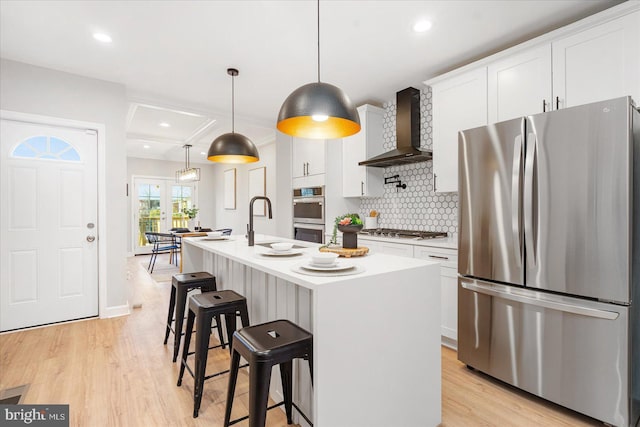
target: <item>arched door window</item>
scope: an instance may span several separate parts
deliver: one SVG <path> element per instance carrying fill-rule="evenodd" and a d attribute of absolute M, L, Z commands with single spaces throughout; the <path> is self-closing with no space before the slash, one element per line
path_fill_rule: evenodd
<path fill-rule="evenodd" d="M 52 136 L 39 135 L 31 137 L 23 141 L 15 147 L 10 157 L 19 158 L 54 160 L 68 161 L 75 162 L 80 162 L 80 156 L 76 149 L 69 143 L 59 138 Z"/>

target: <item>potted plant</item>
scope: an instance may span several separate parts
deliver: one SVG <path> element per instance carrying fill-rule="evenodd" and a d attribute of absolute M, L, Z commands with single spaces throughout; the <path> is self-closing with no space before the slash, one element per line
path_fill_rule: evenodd
<path fill-rule="evenodd" d="M 334 224 L 332 239 L 330 243 L 337 244 L 337 230 L 340 230 L 343 234 L 342 240 L 343 240 L 342 248 L 349 248 L 354 249 L 358 247 L 357 242 L 357 233 L 363 228 L 363 224 L 358 214 L 352 213 L 347 214 L 336 217 Z"/>
<path fill-rule="evenodd" d="M 188 219 L 187 224 L 189 229 L 194 229 L 194 220 L 198 213 L 199 209 L 195 205 L 190 208 L 187 208 L 183 209 L 183 215 L 186 215 Z"/>

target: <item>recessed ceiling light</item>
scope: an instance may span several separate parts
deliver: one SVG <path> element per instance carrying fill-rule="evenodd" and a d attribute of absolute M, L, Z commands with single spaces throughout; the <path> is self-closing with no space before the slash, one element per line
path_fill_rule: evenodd
<path fill-rule="evenodd" d="M 426 20 L 420 20 L 414 24 L 413 29 L 416 32 L 425 32 L 432 28 L 432 24 L 430 21 Z"/>
<path fill-rule="evenodd" d="M 142 148 L 149 149 L 150 147 L 150 146 L 146 144 L 142 146 L 144 147 Z"/>
<path fill-rule="evenodd" d="M 159 122 L 159 126 L 166 128 L 170 127 L 171 125 L 169 123 L 165 122 L 161 122 L 160 124 Z"/>
<path fill-rule="evenodd" d="M 107 34 L 103 33 L 94 33 L 93 35 L 94 39 L 103 43 L 110 43 L 112 42 L 112 38 Z"/>

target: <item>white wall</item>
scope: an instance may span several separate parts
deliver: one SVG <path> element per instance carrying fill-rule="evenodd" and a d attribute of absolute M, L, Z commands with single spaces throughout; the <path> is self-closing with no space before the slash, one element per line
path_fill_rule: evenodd
<path fill-rule="evenodd" d="M 233 228 L 233 234 L 246 235 L 246 227 L 249 222 L 249 204 L 250 200 L 248 178 L 248 170 L 266 166 L 266 195 L 272 202 L 273 219 L 268 219 L 268 216 L 254 216 L 254 229 L 256 234 L 278 235 L 276 225 L 281 207 L 276 201 L 276 150 L 275 143 L 258 146 L 260 161 L 255 163 L 245 164 L 216 164 L 214 175 L 215 188 L 214 193 L 216 210 L 215 228 Z M 236 167 L 236 209 L 232 210 L 224 209 L 224 171 L 231 169 Z"/>
<path fill-rule="evenodd" d="M 59 118 L 104 124 L 105 128 L 106 145 L 105 172 L 107 177 L 106 188 L 106 236 L 101 235 L 100 239 L 106 240 L 106 257 L 106 307 L 119 307 L 127 304 L 128 292 L 125 272 L 126 264 L 126 237 L 127 233 L 126 176 L 125 124 L 126 112 L 126 91 L 123 85 L 89 78 L 8 60 L 0 59 L 0 109 Z"/>
<path fill-rule="evenodd" d="M 163 177 L 174 180 L 176 170 L 184 168 L 184 163 L 178 162 L 127 157 L 127 181 L 129 185 L 129 193 L 127 215 L 128 220 L 127 241 L 127 250 L 131 253 L 133 252 L 132 223 L 133 219 L 132 204 L 135 199 L 132 176 Z M 196 218 L 200 223 L 202 227 L 214 228 L 216 213 L 216 196 L 215 167 L 213 163 L 207 164 L 193 163 L 192 167 L 199 167 L 201 170 L 201 180 L 196 183 L 198 197 L 195 204 L 200 210 Z"/>

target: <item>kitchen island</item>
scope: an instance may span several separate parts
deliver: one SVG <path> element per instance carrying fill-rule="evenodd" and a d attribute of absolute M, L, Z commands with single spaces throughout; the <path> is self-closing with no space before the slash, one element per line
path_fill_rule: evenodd
<path fill-rule="evenodd" d="M 210 241 L 196 237 L 183 239 L 183 271 L 208 271 L 216 276 L 218 289 L 231 289 L 247 297 L 251 325 L 281 318 L 291 320 L 314 334 L 314 383 L 312 388 L 307 362 L 297 361 L 294 365 L 294 400 L 317 427 L 394 426 L 437 426 L 441 420 L 440 288 L 439 263 L 383 254 L 374 254 L 340 261 L 353 263 L 358 273 L 347 275 L 312 275 L 298 273 L 301 264 L 309 261 L 310 254 L 318 251 L 319 245 L 296 241 L 300 255 L 288 257 L 267 256 L 268 243 L 288 240 L 269 236 L 256 236 L 256 246 L 249 247 L 245 238 L 233 235 L 227 240 Z M 274 368 L 270 392 L 276 401 L 282 400 L 279 373 Z M 293 420 L 306 426 L 302 416 Z"/>

